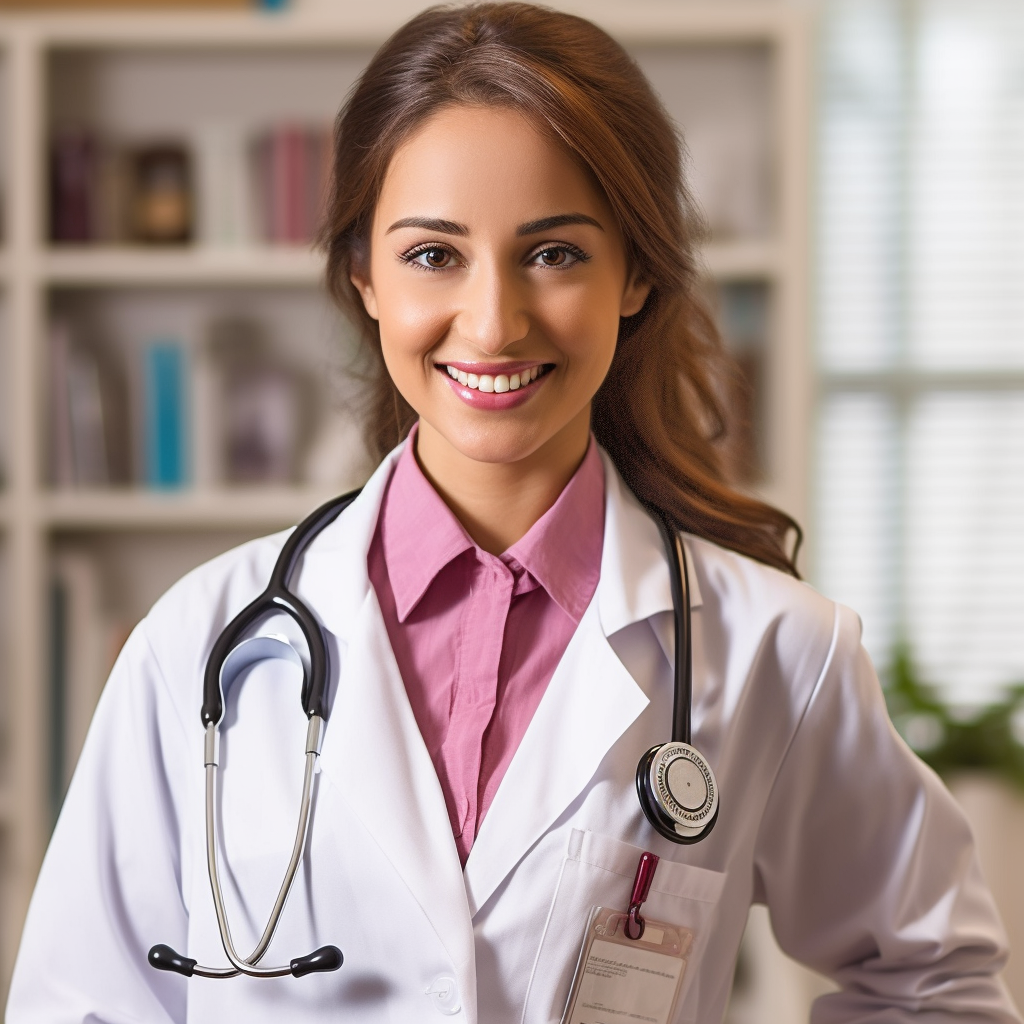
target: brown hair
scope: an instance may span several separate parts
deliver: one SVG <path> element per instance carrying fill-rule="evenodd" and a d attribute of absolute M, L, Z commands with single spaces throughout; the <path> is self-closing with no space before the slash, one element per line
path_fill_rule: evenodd
<path fill-rule="evenodd" d="M 360 326 L 374 360 L 374 389 L 367 438 L 379 458 L 409 432 L 416 415 L 393 386 L 382 361 L 378 325 L 366 312 L 349 274 L 365 264 L 376 203 L 392 156 L 414 129 L 443 105 L 460 102 L 501 106 L 518 110 L 559 140 L 594 177 L 619 221 L 630 268 L 652 289 L 642 311 L 621 321 L 616 355 L 593 404 L 591 426 L 636 497 L 682 529 L 796 575 L 795 554 L 785 550 L 789 532 L 801 533 L 793 518 L 728 486 L 722 465 L 727 421 L 722 403 L 735 375 L 702 292 L 695 245 L 704 238 L 704 225 L 682 176 L 680 142 L 670 120 L 640 69 L 619 44 L 587 20 L 521 2 L 434 7 L 413 18 L 385 43 L 371 61 L 336 119 L 333 187 L 321 240 L 328 256 L 327 281 L 334 300 Z"/>

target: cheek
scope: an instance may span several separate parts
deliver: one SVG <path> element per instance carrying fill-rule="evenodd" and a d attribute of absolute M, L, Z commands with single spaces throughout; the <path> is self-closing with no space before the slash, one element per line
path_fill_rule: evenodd
<path fill-rule="evenodd" d="M 571 371 L 588 377 L 598 373 L 602 376 L 610 364 L 616 346 L 619 324 L 619 302 L 616 282 L 608 282 L 606 287 L 596 288 L 592 285 L 563 290 L 549 302 L 546 317 L 549 331 L 559 339 L 559 347 L 568 358 Z"/>
<path fill-rule="evenodd" d="M 385 359 L 392 370 L 392 360 L 420 359 L 444 337 L 451 314 L 436 288 L 429 290 L 407 280 L 399 282 L 384 274 L 374 280 L 380 282 L 376 289 L 380 313 L 379 324 Z"/>

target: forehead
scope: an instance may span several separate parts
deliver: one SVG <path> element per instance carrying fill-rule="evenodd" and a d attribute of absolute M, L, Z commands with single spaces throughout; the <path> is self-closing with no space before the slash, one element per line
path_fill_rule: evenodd
<path fill-rule="evenodd" d="M 606 223 L 611 214 L 602 192 L 565 147 L 540 130 L 525 115 L 508 108 L 458 104 L 444 107 L 419 126 L 395 153 L 387 171 L 377 209 L 377 222 L 389 224 L 406 216 L 430 216 L 459 221 L 468 225 L 511 225 L 570 210 L 588 214 Z"/>

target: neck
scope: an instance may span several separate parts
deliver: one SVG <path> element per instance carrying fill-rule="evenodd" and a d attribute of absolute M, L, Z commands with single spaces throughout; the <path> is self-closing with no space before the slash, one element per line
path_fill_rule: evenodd
<path fill-rule="evenodd" d="M 576 419 L 529 456 L 513 462 L 479 462 L 461 453 L 428 424 L 420 420 L 416 440 L 416 458 L 425 475 L 476 544 L 488 553 L 501 554 L 523 537 L 554 503 L 583 460 L 588 447 L 590 411 L 588 406 Z"/>

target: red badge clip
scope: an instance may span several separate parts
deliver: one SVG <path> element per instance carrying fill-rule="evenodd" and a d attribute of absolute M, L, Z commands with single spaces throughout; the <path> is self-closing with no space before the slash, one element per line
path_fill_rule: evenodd
<path fill-rule="evenodd" d="M 645 921 L 640 912 L 642 906 L 648 897 L 659 860 L 658 856 L 645 851 L 639 859 L 626 921 L 624 927 L 625 935 L 632 940 L 639 940 L 643 935 L 645 928 Z"/>

